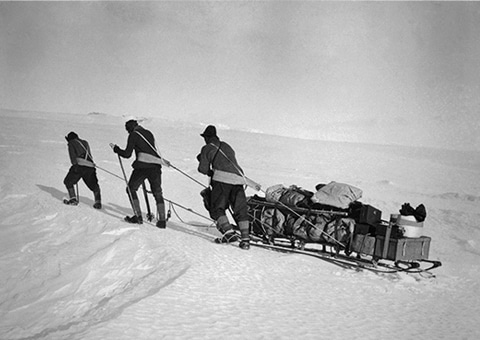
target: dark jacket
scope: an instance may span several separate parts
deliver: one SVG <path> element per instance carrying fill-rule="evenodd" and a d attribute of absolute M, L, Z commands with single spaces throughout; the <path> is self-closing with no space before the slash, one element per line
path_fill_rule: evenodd
<path fill-rule="evenodd" d="M 159 164 L 152 163 L 140 161 L 138 159 L 140 153 L 151 155 L 158 158 L 160 155 L 154 150 L 155 146 L 155 140 L 153 135 L 150 131 L 145 129 L 139 125 L 130 133 L 128 137 L 126 149 L 124 150 L 118 148 L 115 152 L 124 158 L 130 158 L 134 150 L 136 155 L 136 159 L 131 166 L 135 169 L 146 168 L 150 168 L 160 166 Z"/>
<path fill-rule="evenodd" d="M 213 138 L 210 143 L 203 146 L 200 153 L 197 157 L 199 162 L 198 171 L 203 174 L 212 176 L 212 180 L 229 184 L 245 184 L 246 180 L 243 174 L 243 171 L 236 160 L 235 153 L 231 146 L 225 142 L 221 141 L 217 138 Z"/>
<path fill-rule="evenodd" d="M 68 141 L 68 150 L 71 163 L 73 165 L 90 166 L 81 160 L 84 160 L 93 164 L 93 160 L 91 154 L 89 145 L 87 141 L 78 138 Z"/>

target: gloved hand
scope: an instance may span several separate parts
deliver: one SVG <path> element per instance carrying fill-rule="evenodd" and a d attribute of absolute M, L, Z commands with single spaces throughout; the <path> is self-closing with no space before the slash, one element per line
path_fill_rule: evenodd
<path fill-rule="evenodd" d="M 109 142 L 109 146 L 113 149 L 114 153 L 117 153 L 117 155 L 120 149 L 116 144 L 110 143 Z"/>
<path fill-rule="evenodd" d="M 208 170 L 207 173 L 208 178 L 209 177 L 213 177 L 214 173 L 214 171 L 212 170 Z"/>

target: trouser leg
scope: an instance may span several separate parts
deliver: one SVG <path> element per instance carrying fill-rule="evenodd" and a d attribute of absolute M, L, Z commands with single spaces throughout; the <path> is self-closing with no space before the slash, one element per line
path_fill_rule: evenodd
<path fill-rule="evenodd" d="M 238 224 L 240 221 L 248 221 L 248 210 L 246 198 L 245 193 L 243 186 L 239 185 L 234 185 L 231 189 L 229 193 L 229 201 L 231 205 L 233 212 L 233 217 Z"/>
<path fill-rule="evenodd" d="M 247 221 L 241 221 L 237 223 L 240 230 L 241 238 L 241 240 L 250 240 L 249 231 L 249 222 Z"/>
<path fill-rule="evenodd" d="M 157 210 L 158 220 L 156 224 L 157 227 L 160 228 L 166 228 L 166 223 L 165 204 L 163 203 L 158 203 L 157 206 Z"/>
<path fill-rule="evenodd" d="M 70 187 L 72 188 L 67 188 L 68 194 L 70 199 L 74 198 L 78 198 L 76 196 L 76 193 L 74 187 Z"/>
<path fill-rule="evenodd" d="M 230 230 L 232 229 L 232 227 L 226 215 L 221 215 L 223 216 L 218 217 L 216 221 L 216 226 L 219 231 L 223 234 L 224 234 Z"/>
<path fill-rule="evenodd" d="M 146 177 L 145 170 L 143 169 L 135 169 L 132 173 L 128 183 L 127 193 L 131 199 L 132 206 L 135 212 L 136 216 L 141 218 L 142 214 L 138 197 L 137 192 L 138 189 L 143 182 Z"/>
<path fill-rule="evenodd" d="M 241 235 L 241 239 L 239 245 L 240 249 L 248 250 L 250 247 L 249 225 L 249 221 L 240 221 L 238 224 L 240 231 Z"/>
<path fill-rule="evenodd" d="M 135 215 L 140 218 L 142 217 L 142 210 L 141 212 L 140 202 L 138 198 L 134 198 L 132 201 L 132 206 L 134 210 Z"/>
<path fill-rule="evenodd" d="M 226 215 L 222 215 L 217 218 L 216 222 L 216 226 L 219 231 L 223 234 L 223 236 L 216 239 L 215 240 L 216 243 L 228 243 L 238 241 L 238 237 L 237 233 L 233 230 L 233 227 L 228 220 L 228 219 Z"/>
<path fill-rule="evenodd" d="M 217 229 L 219 224 L 218 221 L 224 217 L 226 218 L 226 211 L 228 208 L 228 195 L 229 185 L 220 182 L 212 181 L 211 184 L 212 188 L 211 197 L 210 195 L 211 200 L 210 211 L 209 210 L 210 215 L 217 223 Z"/>
<path fill-rule="evenodd" d="M 100 209 L 101 207 L 101 197 L 100 188 L 98 183 L 98 179 L 96 173 L 96 169 L 94 168 L 83 168 L 82 171 L 82 177 L 85 183 L 89 189 L 93 192 L 94 196 L 94 208 Z"/>
<path fill-rule="evenodd" d="M 82 176 L 83 175 L 79 172 L 80 170 L 79 166 L 71 166 L 63 182 L 67 190 L 70 199 L 75 198 L 76 198 L 76 194 L 74 189 L 74 185 L 78 183 L 78 182 Z"/>
<path fill-rule="evenodd" d="M 166 220 L 165 205 L 163 195 L 161 176 L 161 167 L 155 167 L 150 169 L 149 168 L 148 178 L 152 192 L 156 202 L 157 212 L 157 217 L 158 219 L 156 225 L 159 228 L 166 228 Z"/>
<path fill-rule="evenodd" d="M 101 207 L 101 195 L 100 188 L 97 189 L 99 190 L 94 191 L 94 208 L 100 209 Z"/>

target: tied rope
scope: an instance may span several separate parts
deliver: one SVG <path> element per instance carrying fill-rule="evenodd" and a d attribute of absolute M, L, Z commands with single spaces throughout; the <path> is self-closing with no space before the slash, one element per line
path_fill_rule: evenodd
<path fill-rule="evenodd" d="M 183 223 L 187 224 L 180 218 L 178 214 L 174 208 L 174 206 L 177 206 L 187 211 L 210 221 L 211 222 L 215 222 L 210 218 L 205 216 L 197 212 L 192 209 L 175 202 L 164 197 L 165 201 L 169 202 L 170 207 L 172 207 L 175 214 L 179 220 Z M 94 165 L 95 167 L 106 172 L 107 173 L 123 181 L 124 181 L 126 177 L 124 178 L 112 172 L 102 168 L 95 164 Z M 124 171 L 122 163 L 120 159 L 120 163 L 122 167 L 123 172 Z M 205 186 L 203 184 L 197 181 L 197 182 L 203 186 Z M 169 210 L 169 216 L 167 217 L 170 217 L 170 212 Z M 146 192 L 150 193 L 152 192 L 148 191 Z M 129 196 L 130 198 L 130 193 Z"/>
<path fill-rule="evenodd" d="M 346 245 L 336 239 L 332 236 L 317 227 L 317 226 L 307 219 L 303 220 L 312 227 L 320 231 L 324 235 L 342 247 L 346 247 Z M 170 203 L 172 207 L 175 205 L 192 213 L 196 215 L 206 219 L 215 222 L 210 218 L 205 216 L 197 212 L 190 208 L 185 207 L 179 204 L 165 198 L 164 199 Z M 199 184 L 205 188 L 207 187 L 205 185 L 174 166 L 170 162 L 170 167 L 178 171 L 190 179 Z M 287 205 L 277 199 L 275 203 L 279 204 L 283 207 L 288 210 L 299 218 L 303 217 Z M 98 168 L 118 178 L 123 180 L 123 178 L 117 175 L 94 164 Z M 220 150 L 227 160 L 229 161 L 236 167 L 234 163 L 220 149 Z M 177 211 L 173 209 L 174 212 L 181 222 L 186 223 L 178 216 Z M 265 189 L 264 191 L 261 187 L 257 187 L 260 192 L 266 194 Z M 246 181 L 248 179 L 240 172 Z"/>
<path fill-rule="evenodd" d="M 157 149 L 156 144 L 154 147 L 140 132 L 136 131 L 135 131 L 151 148 L 157 155 L 160 159 L 164 161 L 164 165 L 171 167 L 187 177 L 205 188 L 207 187 L 207 186 L 190 176 L 178 168 L 176 167 L 167 160 L 161 156 L 160 152 Z"/>

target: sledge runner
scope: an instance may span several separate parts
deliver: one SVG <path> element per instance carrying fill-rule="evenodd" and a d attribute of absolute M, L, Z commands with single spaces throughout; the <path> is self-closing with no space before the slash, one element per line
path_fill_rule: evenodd
<path fill-rule="evenodd" d="M 217 228 L 224 236 L 215 240 L 218 243 L 224 243 L 237 241 L 238 237 L 232 229 L 232 225 L 230 224 L 226 215 L 226 211 L 230 206 L 233 211 L 233 217 L 240 231 L 241 236 L 239 247 L 246 250 L 250 248 L 249 225 L 249 220 L 247 210 L 247 203 L 243 185 L 247 184 L 243 171 L 238 164 L 235 157 L 235 153 L 231 146 L 218 138 L 215 126 L 209 125 L 201 135 L 204 139 L 205 143 L 196 159 L 199 161 L 198 171 L 203 174 L 211 177 L 211 204 L 209 208 L 210 215 L 216 222 Z"/>
<path fill-rule="evenodd" d="M 166 228 L 166 224 L 165 205 L 163 196 L 161 176 L 162 172 L 162 165 L 170 166 L 169 162 L 161 157 L 155 146 L 155 139 L 152 133 L 138 124 L 137 120 L 130 120 L 126 122 L 125 127 L 129 135 L 125 151 L 116 145 L 113 146 L 113 151 L 121 157 L 126 158 L 130 158 L 135 149 L 136 158 L 132 165 L 133 171 L 128 182 L 127 192 L 134 211 L 134 215 L 125 217 L 126 222 L 138 224 L 143 224 L 143 219 L 139 201 L 137 191 L 146 178 L 148 179 L 156 202 L 158 216 L 158 220 L 156 224 L 157 228 Z"/>
<path fill-rule="evenodd" d="M 95 167 L 88 142 L 85 140 L 80 139 L 76 133 L 72 131 L 65 138 L 68 143 L 68 150 L 70 159 L 72 164 L 64 180 L 65 185 L 69 194 L 69 198 L 64 200 L 64 203 L 70 205 L 78 205 L 79 202 L 73 185 L 77 184 L 80 179 L 82 179 L 90 190 L 94 193 L 94 203 L 93 207 L 97 209 L 101 209 L 101 195 Z"/>

